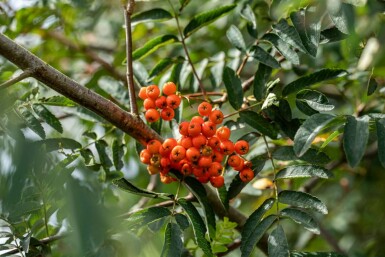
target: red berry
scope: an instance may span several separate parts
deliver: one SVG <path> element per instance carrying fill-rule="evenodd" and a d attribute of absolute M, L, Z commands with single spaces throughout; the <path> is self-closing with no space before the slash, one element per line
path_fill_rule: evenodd
<path fill-rule="evenodd" d="M 147 95 L 146 92 L 146 87 L 141 87 L 138 95 L 140 99 L 144 100 L 149 97 Z"/>
<path fill-rule="evenodd" d="M 151 85 L 146 87 L 146 91 L 147 97 L 151 98 L 155 100 L 159 97 L 160 93 L 160 91 L 157 85 Z"/>
<path fill-rule="evenodd" d="M 254 172 L 250 168 L 246 168 L 242 170 L 241 170 L 239 174 L 240 178 L 243 182 L 247 182 L 251 181 L 254 177 Z"/>
<path fill-rule="evenodd" d="M 159 112 L 155 109 L 148 109 L 145 113 L 145 117 L 148 122 L 157 122 L 155 121 L 159 120 L 160 116 Z"/>
<path fill-rule="evenodd" d="M 167 103 L 166 98 L 165 96 L 161 96 L 159 97 L 155 100 L 155 104 L 157 108 L 162 109 L 163 109 L 167 107 Z"/>
<path fill-rule="evenodd" d="M 178 108 L 181 102 L 181 98 L 178 96 L 174 94 L 167 96 L 166 100 L 167 102 L 167 106 L 173 109 L 174 109 Z"/>
<path fill-rule="evenodd" d="M 175 94 L 177 89 L 176 85 L 172 82 L 166 82 L 163 86 L 162 90 L 164 95 L 170 95 Z"/>
<path fill-rule="evenodd" d="M 203 103 L 199 104 L 198 109 L 198 113 L 202 116 L 209 116 L 210 112 L 211 114 L 212 109 L 212 105 L 210 103 L 206 102 L 201 102 Z"/>
<path fill-rule="evenodd" d="M 175 114 L 174 110 L 168 107 L 167 107 L 163 109 L 162 110 L 160 115 L 163 120 L 168 121 L 172 120 L 174 118 Z"/>
<path fill-rule="evenodd" d="M 218 188 L 222 187 L 224 184 L 224 177 L 222 176 L 213 176 L 215 177 L 210 177 L 210 182 L 213 187 Z"/>
<path fill-rule="evenodd" d="M 209 120 L 216 124 L 218 124 L 222 123 L 224 118 L 223 113 L 219 110 L 214 110 L 210 113 L 209 118 Z"/>
<path fill-rule="evenodd" d="M 237 141 L 234 145 L 234 148 L 236 152 L 237 153 L 241 155 L 247 154 L 249 150 L 249 143 L 247 141 L 243 140 L 241 140 Z"/>

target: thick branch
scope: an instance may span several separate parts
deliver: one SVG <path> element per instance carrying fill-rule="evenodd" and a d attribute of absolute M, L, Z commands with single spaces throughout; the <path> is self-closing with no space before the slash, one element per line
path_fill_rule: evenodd
<path fill-rule="evenodd" d="M 24 48 L 14 42 L 4 35 L 0 33 L 0 54 L 20 68 L 24 70 L 37 68 L 33 75 L 34 78 L 61 94 L 71 99 L 80 105 L 94 112 L 105 119 L 143 144 L 152 139 L 157 139 L 162 141 L 162 138 L 154 131 L 147 126 L 140 118 L 125 111 L 115 104 L 76 82 L 52 67 Z"/>

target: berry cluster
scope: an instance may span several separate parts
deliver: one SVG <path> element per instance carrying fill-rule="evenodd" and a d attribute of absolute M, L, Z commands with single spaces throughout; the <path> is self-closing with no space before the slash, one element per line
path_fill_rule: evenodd
<path fill-rule="evenodd" d="M 223 121 L 223 113 L 219 110 L 213 110 L 211 104 L 207 102 L 202 102 L 198 107 L 199 116 L 195 116 L 189 121 L 184 121 L 179 124 L 179 130 L 181 137 L 177 140 L 173 138 L 168 138 L 162 143 L 157 140 L 152 140 L 147 143 L 146 149 L 143 149 L 140 154 L 140 159 L 142 163 L 147 164 L 148 171 L 151 175 L 159 173 L 162 182 L 167 184 L 177 179 L 169 175 L 169 171 L 179 172 L 184 176 L 194 175 L 196 179 L 202 183 L 210 182 L 213 186 L 218 188 L 224 185 L 224 165 L 229 164 L 234 170 L 239 171 L 240 179 L 245 182 L 249 182 L 254 176 L 251 162 L 244 159 L 243 155 L 247 154 L 249 150 L 249 144 L 244 140 L 240 140 L 234 143 L 230 140 L 231 130 L 224 126 L 217 128 Z"/>
<path fill-rule="evenodd" d="M 160 95 L 160 88 L 156 85 L 152 85 L 140 88 L 139 97 L 144 100 L 143 104 L 145 111 L 145 117 L 148 122 L 156 122 L 160 117 L 164 120 L 169 121 L 173 119 L 175 115 L 174 109 L 178 108 L 181 102 L 180 96 L 176 95 L 177 87 L 173 82 L 168 82 L 163 85 L 162 91 L 163 95 Z"/>

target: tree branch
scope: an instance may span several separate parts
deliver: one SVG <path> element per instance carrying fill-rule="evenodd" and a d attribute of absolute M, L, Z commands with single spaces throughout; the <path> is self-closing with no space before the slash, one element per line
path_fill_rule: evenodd
<path fill-rule="evenodd" d="M 0 32 L 0 54 L 20 68 L 24 70 L 31 69 L 37 69 L 33 74 L 33 77 L 57 92 L 71 99 L 82 106 L 94 112 L 134 138 L 142 144 L 146 144 L 149 140 L 154 139 L 163 140 L 157 133 L 150 128 L 137 116 L 132 115 L 125 111 L 115 104 L 76 82 L 41 60 L 36 56 L 7 37 Z"/>
<path fill-rule="evenodd" d="M 33 244 L 36 246 L 41 245 L 45 245 L 56 241 L 64 238 L 68 235 L 65 234 L 61 234 L 63 235 L 56 235 L 44 238 L 40 240 L 39 240 L 37 244 Z M 5 253 L 7 256 L 12 254 L 16 254 L 20 252 L 20 250 L 24 250 L 21 248 L 16 248 L 2 254 L 1 256 L 5 256 Z"/>
<path fill-rule="evenodd" d="M 26 78 L 31 77 L 31 76 L 34 72 L 34 69 L 26 69 L 25 71 L 16 77 L 9 80 L 1 84 L 0 85 L 0 90 L 6 89 L 7 88 L 21 81 Z"/>

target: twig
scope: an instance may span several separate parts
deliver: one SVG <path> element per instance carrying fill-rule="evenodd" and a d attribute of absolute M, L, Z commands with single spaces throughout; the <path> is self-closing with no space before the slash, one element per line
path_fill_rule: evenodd
<path fill-rule="evenodd" d="M 67 234 L 63 234 L 61 235 L 57 235 L 44 238 L 38 241 L 38 243 L 32 245 L 35 245 L 33 246 L 41 245 L 45 245 L 64 238 L 68 235 Z M 8 252 L 3 253 L 2 256 L 8 255 L 15 254 L 19 253 L 19 251 L 23 251 L 22 247 L 20 245 L 20 248 L 16 248 L 11 250 Z"/>
<path fill-rule="evenodd" d="M 129 99 L 131 114 L 136 115 L 138 115 L 138 108 L 136 102 L 134 83 L 133 77 L 132 56 L 132 41 L 131 20 L 131 16 L 133 12 L 135 5 L 135 0 L 129 0 L 126 7 L 124 9 L 125 24 L 126 40 L 126 53 L 127 67 L 126 76 L 128 87 Z"/>
<path fill-rule="evenodd" d="M 16 77 L 9 80 L 1 84 L 0 85 L 0 90 L 3 90 L 21 81 L 26 78 L 31 77 L 35 70 L 36 69 L 31 68 L 27 68 L 29 69 L 24 70 L 21 74 Z"/>

